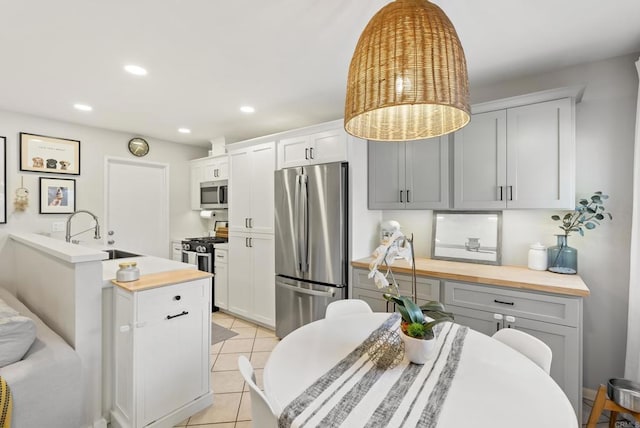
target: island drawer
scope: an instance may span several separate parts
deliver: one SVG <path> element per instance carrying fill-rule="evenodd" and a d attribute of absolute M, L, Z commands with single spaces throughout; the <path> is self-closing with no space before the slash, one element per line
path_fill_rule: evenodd
<path fill-rule="evenodd" d="M 138 320 L 145 321 L 172 320 L 170 319 L 186 316 L 190 313 L 200 311 L 203 303 L 205 294 L 204 286 L 210 281 L 201 279 L 171 286 L 172 287 L 160 287 L 139 292 L 137 302 Z M 182 313 L 187 311 L 187 315 Z"/>

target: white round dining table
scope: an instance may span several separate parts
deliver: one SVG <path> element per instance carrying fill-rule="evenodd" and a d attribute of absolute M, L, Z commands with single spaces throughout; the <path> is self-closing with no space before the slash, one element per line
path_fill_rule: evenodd
<path fill-rule="evenodd" d="M 529 359 L 504 344 L 481 333 L 468 329 L 460 355 L 458 365 L 439 413 L 436 427 L 441 428 L 475 427 L 480 428 L 577 428 L 578 424 L 575 412 L 568 399 L 552 378 Z M 331 369 L 359 345 L 391 315 L 387 313 L 366 313 L 319 320 L 298 328 L 280 341 L 272 351 L 263 371 L 264 391 L 278 415 L 295 399 L 324 374 Z"/>

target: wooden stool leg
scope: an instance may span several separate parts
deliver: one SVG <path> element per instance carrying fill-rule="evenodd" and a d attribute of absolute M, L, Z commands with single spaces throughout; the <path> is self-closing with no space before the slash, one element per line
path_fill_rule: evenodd
<path fill-rule="evenodd" d="M 595 399 L 593 405 L 587 424 L 587 428 L 596 428 L 597 422 L 604 407 L 607 397 L 607 393 L 605 385 L 600 385 Z"/>
<path fill-rule="evenodd" d="M 609 428 L 615 428 L 616 426 L 616 424 L 618 412 L 612 410 L 610 413 L 610 417 Z"/>

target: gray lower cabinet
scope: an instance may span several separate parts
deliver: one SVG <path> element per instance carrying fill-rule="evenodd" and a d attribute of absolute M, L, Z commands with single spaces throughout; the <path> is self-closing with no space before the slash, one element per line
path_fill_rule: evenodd
<path fill-rule="evenodd" d="M 443 299 L 447 310 L 454 314 L 456 322 L 488 335 L 492 335 L 501 328 L 517 328 L 543 341 L 551 348 L 553 356 L 550 375 L 566 394 L 580 418 L 581 415 L 582 371 L 582 299 L 475 284 L 450 281 L 445 281 L 443 285 Z"/>
<path fill-rule="evenodd" d="M 353 269 L 353 285 L 351 297 L 366 301 L 375 312 L 387 312 L 387 308 L 386 301 L 382 295 L 383 291 L 378 289 L 373 280 L 368 278 L 369 270 L 357 269 Z M 421 277 L 417 277 L 416 285 L 418 302 L 423 303 L 431 300 L 440 301 L 440 280 L 431 278 Z M 412 284 L 411 275 L 401 274 L 394 274 L 399 287 L 400 294 L 410 297 Z M 393 311 L 393 305 L 389 304 L 389 311 Z M 381 273 L 384 270 L 380 269 Z"/>
<path fill-rule="evenodd" d="M 580 421 L 581 415 L 582 377 L 582 298 L 472 283 L 443 280 L 417 276 L 418 302 L 422 303 L 428 300 L 442 301 L 448 310 L 454 314 L 456 322 L 490 336 L 501 328 L 516 328 L 539 338 L 551 348 L 553 355 L 550 375 L 566 394 L 574 408 Z M 387 312 L 387 305 L 382 293 L 368 277 L 368 270 L 353 268 L 353 285 L 351 297 L 366 301 L 374 311 Z M 411 275 L 403 274 L 394 274 L 402 295 L 411 296 Z"/>

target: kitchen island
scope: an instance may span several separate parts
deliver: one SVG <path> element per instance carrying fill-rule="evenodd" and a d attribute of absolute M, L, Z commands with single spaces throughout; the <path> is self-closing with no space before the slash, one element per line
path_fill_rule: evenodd
<path fill-rule="evenodd" d="M 171 427 L 212 404 L 214 395 L 211 390 L 209 370 L 210 365 L 211 289 L 211 273 L 192 269 L 183 269 L 142 275 L 137 280 L 124 282 L 114 280 L 112 329 L 113 333 L 113 387 L 111 415 L 111 425 L 116 428 L 157 427 Z"/>
<path fill-rule="evenodd" d="M 565 275 L 542 271 L 534 271 L 520 266 L 501 266 L 456 262 L 423 258 L 415 258 L 416 296 L 419 305 L 432 299 L 444 303 L 447 310 L 453 313 L 457 323 L 465 325 L 490 336 L 502 328 L 515 328 L 526 332 L 540 339 L 552 349 L 553 356 L 551 375 L 569 398 L 580 420 L 581 415 L 582 389 L 583 299 L 591 293 L 579 275 Z M 382 296 L 383 291 L 392 293 L 393 289 L 380 290 L 368 276 L 372 257 L 352 261 L 353 271 L 351 297 L 364 300 L 376 311 L 386 312 L 394 309 Z M 413 287 L 412 268 L 405 260 L 396 260 L 391 267 L 401 295 L 411 296 Z M 384 274 L 387 268 L 379 265 L 378 270 Z"/>

